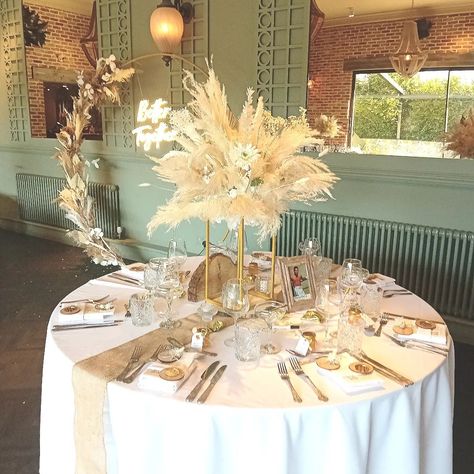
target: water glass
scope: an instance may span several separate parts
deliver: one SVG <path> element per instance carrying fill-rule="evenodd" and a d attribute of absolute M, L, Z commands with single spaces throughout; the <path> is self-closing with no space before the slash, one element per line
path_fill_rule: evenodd
<path fill-rule="evenodd" d="M 254 312 L 255 316 L 265 321 L 269 327 L 267 333 L 268 335 L 267 340 L 261 347 L 262 351 L 267 354 L 275 354 L 280 352 L 281 348 L 273 339 L 273 324 L 284 316 L 286 312 L 286 304 L 275 301 L 266 301 L 268 302 L 261 303 L 255 306 Z"/>
<path fill-rule="evenodd" d="M 323 280 L 329 279 L 332 268 L 333 261 L 331 258 L 321 257 L 312 257 L 313 268 L 314 270 L 315 283 L 317 284 Z"/>
<path fill-rule="evenodd" d="M 236 323 L 234 328 L 235 334 L 235 355 L 237 360 L 257 366 L 260 356 L 262 335 L 269 330 L 266 322 L 260 318 L 256 317 L 250 317 L 248 318 L 239 318 Z"/>
<path fill-rule="evenodd" d="M 153 319 L 155 311 L 154 305 L 155 299 L 153 295 L 149 293 L 139 293 L 131 295 L 129 302 L 129 309 L 131 316 L 132 324 L 135 326 L 148 326 L 152 324 Z"/>
<path fill-rule="evenodd" d="M 364 285 L 361 290 L 360 302 L 361 306 L 361 310 L 369 317 L 375 321 L 378 319 L 381 314 L 381 308 L 383 297 L 383 289 L 375 285 Z"/>
<path fill-rule="evenodd" d="M 167 309 L 164 315 L 164 319 L 159 326 L 169 329 L 173 329 L 181 326 L 181 322 L 172 319 L 172 306 L 173 300 L 181 296 L 183 290 L 180 281 L 178 270 L 177 263 L 174 259 L 160 257 L 151 259 L 149 263 L 145 268 L 145 276 L 144 281 L 145 286 L 152 294 L 165 298 L 167 305 Z"/>
<path fill-rule="evenodd" d="M 337 349 L 338 353 L 345 351 L 355 355 L 360 355 L 362 348 L 362 344 L 364 333 L 364 321 L 362 318 L 355 316 L 346 314 L 341 316 L 339 320 L 337 338 Z"/>

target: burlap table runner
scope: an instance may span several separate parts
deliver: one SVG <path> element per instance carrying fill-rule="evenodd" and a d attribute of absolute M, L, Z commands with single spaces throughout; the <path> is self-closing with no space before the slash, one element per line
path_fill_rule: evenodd
<path fill-rule="evenodd" d="M 76 457 L 76 474 L 103 474 L 107 473 L 104 437 L 103 412 L 108 382 L 114 380 L 124 368 L 129 360 L 134 347 L 138 344 L 144 349 L 140 360 L 148 359 L 160 344 L 168 344 L 167 337 L 171 334 L 169 330 L 157 329 L 119 346 L 79 362 L 74 365 L 72 374 L 75 403 L 75 424 L 74 429 Z M 173 337 L 186 344 L 190 342 L 192 335 L 192 328 L 196 326 L 202 326 L 202 320 L 198 315 L 194 314 L 180 320 L 183 326 L 172 331 Z M 233 323 L 231 318 L 217 317 L 226 327 Z"/>

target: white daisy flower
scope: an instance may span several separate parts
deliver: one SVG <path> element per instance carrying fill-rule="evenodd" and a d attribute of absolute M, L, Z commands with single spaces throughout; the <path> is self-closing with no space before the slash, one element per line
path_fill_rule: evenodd
<path fill-rule="evenodd" d="M 250 172 L 251 164 L 257 160 L 261 156 L 257 148 L 250 144 L 242 144 L 237 142 L 230 151 L 229 156 L 232 163 L 239 167 L 246 172 Z"/>

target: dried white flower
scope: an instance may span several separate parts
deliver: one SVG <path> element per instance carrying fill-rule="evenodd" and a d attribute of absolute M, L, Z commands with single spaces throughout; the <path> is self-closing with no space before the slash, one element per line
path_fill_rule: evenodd
<path fill-rule="evenodd" d="M 89 235 L 94 238 L 98 239 L 102 238 L 104 234 L 103 233 L 101 228 L 94 228 L 90 230 Z"/>
<path fill-rule="evenodd" d="M 229 189 L 227 193 L 228 195 L 231 199 L 235 199 L 236 198 L 238 193 L 237 194 L 237 189 L 234 185 L 233 187 Z"/>
<path fill-rule="evenodd" d="M 239 167 L 243 170 L 248 173 L 251 168 L 251 164 L 257 160 L 261 156 L 257 148 L 250 144 L 242 144 L 237 142 L 232 148 L 229 153 L 229 158 L 232 163 Z"/>

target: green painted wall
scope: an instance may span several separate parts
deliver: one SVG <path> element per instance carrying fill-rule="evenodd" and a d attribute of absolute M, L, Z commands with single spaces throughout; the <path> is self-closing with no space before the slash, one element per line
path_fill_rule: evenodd
<path fill-rule="evenodd" d="M 314 209 L 323 212 L 374 218 L 474 231 L 474 161 L 466 161 L 419 158 L 344 155 L 330 155 L 323 158 L 342 179 L 334 190 L 335 200 L 313 205 Z M 120 186 L 123 225 L 127 235 L 134 243 L 123 251 L 125 255 L 137 258 L 146 258 L 166 246 L 171 234 L 160 228 L 149 241 L 145 227 L 157 205 L 164 203 L 171 196 L 172 188 L 156 179 L 151 169 L 153 163 L 141 153 L 112 153 L 102 148 L 99 143 L 87 143 L 83 150 L 89 157 L 102 156 L 101 169 L 93 172 L 92 179 L 96 181 L 113 182 Z M 239 112 L 248 86 L 254 86 L 256 82 L 256 30 L 257 2 L 253 0 L 240 0 L 236 2 L 210 0 L 209 13 L 209 49 L 213 55 L 215 69 L 226 86 L 230 104 L 234 111 Z M 16 190 L 15 173 L 22 172 L 61 176 L 61 170 L 52 158 L 57 141 L 50 139 L 33 139 L 24 144 L 12 144 L 8 141 L 7 102 L 3 93 L 0 98 L 0 226 L 32 232 L 31 228 L 18 223 L 15 202 Z M 140 75 L 133 83 L 135 103 L 142 98 L 167 97 L 169 90 L 168 72 L 159 58 L 139 63 Z M 132 12 L 132 52 L 134 57 L 156 51 L 148 32 L 148 20 L 157 0 L 142 0 L 138 9 L 135 2 Z M 185 237 L 190 251 L 199 252 L 204 233 L 203 223 L 192 222 L 182 224 L 177 231 Z M 3 63 L 0 62 L 1 87 L 4 91 Z M 142 182 L 150 182 L 154 186 L 147 188 L 137 187 Z M 217 241 L 223 234 L 221 227 L 212 239 Z M 36 233 L 52 236 L 50 231 L 40 229 Z M 249 236 L 250 247 L 255 247 L 255 239 Z"/>

